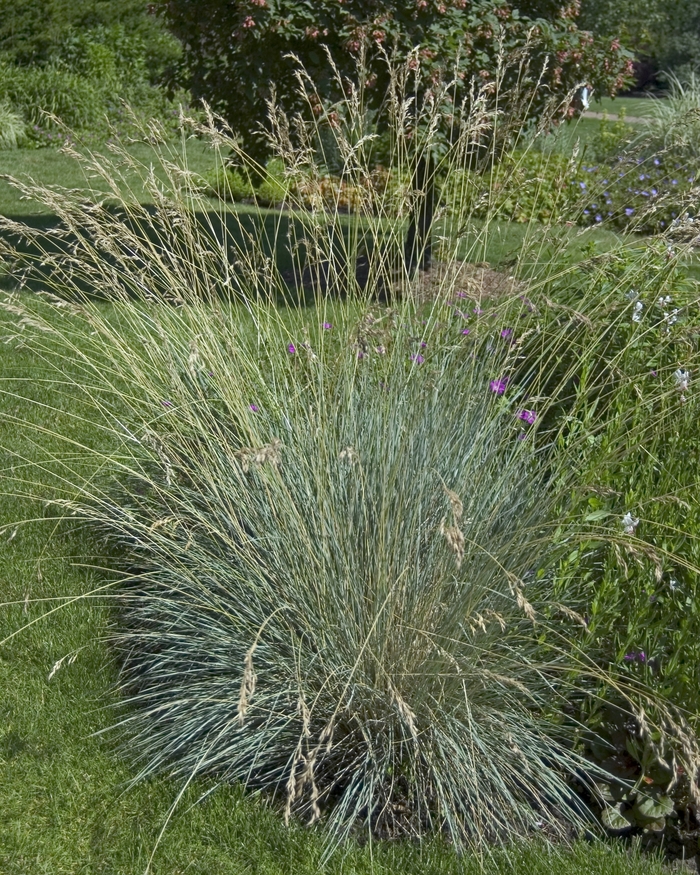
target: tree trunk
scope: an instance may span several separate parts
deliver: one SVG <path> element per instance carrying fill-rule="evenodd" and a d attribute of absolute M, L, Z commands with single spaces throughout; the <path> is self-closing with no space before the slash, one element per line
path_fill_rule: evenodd
<path fill-rule="evenodd" d="M 432 257 L 432 228 L 435 200 L 435 182 L 431 156 L 420 156 L 416 162 L 412 183 L 413 190 L 419 192 L 406 236 L 404 248 L 404 259 L 405 267 L 409 277 L 413 276 L 417 267 L 424 271 L 430 269 Z"/>

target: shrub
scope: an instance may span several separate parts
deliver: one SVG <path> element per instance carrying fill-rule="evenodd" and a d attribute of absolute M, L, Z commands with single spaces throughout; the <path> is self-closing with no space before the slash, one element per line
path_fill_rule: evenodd
<path fill-rule="evenodd" d="M 519 223 L 535 221 L 546 222 L 557 221 L 571 213 L 580 199 L 579 193 L 571 188 L 570 180 L 576 163 L 571 159 L 554 153 L 546 154 L 535 148 L 530 148 L 506 153 L 495 167 L 483 174 L 469 172 L 465 174 L 451 173 L 444 183 L 442 194 L 448 209 L 463 210 L 467 204 L 475 216 L 482 218 L 492 216 Z"/>
<path fill-rule="evenodd" d="M 697 328 L 700 302 L 697 285 L 687 281 L 663 243 L 647 248 L 644 260 L 629 253 L 603 258 L 598 293 L 607 296 L 611 287 L 618 289 L 605 317 L 608 324 L 624 313 L 618 350 L 601 348 L 603 367 L 614 367 L 624 374 L 625 387 L 612 402 L 602 432 L 590 435 L 590 445 L 579 461 L 583 487 L 579 492 L 580 513 L 595 521 L 604 533 L 626 515 L 635 539 L 634 544 L 607 544 L 594 537 L 578 546 L 561 567 L 558 586 L 563 598 L 588 620 L 580 632 L 580 646 L 601 665 L 617 664 L 624 672 L 639 678 L 688 711 L 696 728 L 700 717 L 700 663 L 697 598 L 700 581 L 700 546 L 696 504 L 692 499 L 698 488 L 697 398 L 694 383 L 700 353 Z M 621 778 L 633 772 L 657 797 L 673 778 L 672 756 L 661 745 L 643 744 L 611 714 L 596 708 L 595 718 L 586 722 L 599 727 L 607 720 L 606 734 L 612 745 L 591 748 Z M 600 417 L 601 399 L 596 394 L 586 405 L 589 411 L 580 415 L 584 430 Z M 590 329 L 603 335 L 606 326 L 599 324 Z"/>
<path fill-rule="evenodd" d="M 685 790 L 696 798 L 697 750 L 672 710 L 623 671 L 596 664 L 575 646 L 572 624 L 587 622 L 556 590 L 567 555 L 593 538 L 636 548 L 639 541 L 577 517 L 578 461 L 601 434 L 622 453 L 632 434 L 607 428 L 611 415 L 632 423 L 620 361 L 628 346 L 629 300 L 601 334 L 595 329 L 621 284 L 593 264 L 591 272 L 521 256 L 535 273 L 501 301 L 484 301 L 482 286 L 454 263 L 472 216 L 469 204 L 440 226 L 445 267 L 428 282 L 401 272 L 402 223 L 417 195 L 411 187 L 382 190 L 370 185 L 361 148 L 338 126 L 339 153 L 349 156 L 344 177 L 361 195 L 350 218 L 328 208 L 312 157 L 316 132 L 298 124 L 299 146 L 291 145 L 284 115 L 273 118 L 293 212 L 272 216 L 224 211 L 216 222 L 199 194 L 201 182 L 162 152 L 168 189 L 155 174 L 144 174 L 152 211 L 124 195 L 117 210 L 85 202 L 83 195 L 18 185 L 25 193 L 51 203 L 62 224 L 45 241 L 40 233 L 5 221 L 6 231 L 32 237 L 32 251 L 2 242 L 5 258 L 30 269 L 55 295 L 6 299 L 16 336 L 53 362 L 58 382 L 67 362 L 76 370 L 66 379 L 104 429 L 107 448 L 73 448 L 45 465 L 54 474 L 54 503 L 104 534 L 120 551 L 111 640 L 121 660 L 123 697 L 132 708 L 118 722 L 142 777 L 164 769 L 188 782 L 199 773 L 240 780 L 280 796 L 288 813 L 327 818 L 337 837 L 357 826 L 380 836 L 443 831 L 458 844 L 506 839 L 546 823 L 556 835 L 587 818 L 587 808 L 570 790 L 574 776 L 589 788 L 611 772 L 587 759 L 585 742 L 606 740 L 584 730 L 577 716 L 612 691 L 640 740 L 669 745 L 686 774 Z M 409 95 L 398 93 L 396 142 L 431 129 L 430 119 L 411 120 Z M 194 127 L 221 154 L 232 153 L 242 167 L 256 166 L 237 141 L 212 127 Z M 114 156 L 85 157 L 87 172 L 113 181 L 130 155 L 117 147 Z M 470 170 L 474 131 L 466 126 L 443 164 Z M 660 288 L 640 261 L 639 290 Z M 277 245 L 297 266 L 293 277 L 283 275 Z M 497 114 L 470 119 L 480 132 Z M 316 308 L 298 307 L 309 290 Z"/>
<path fill-rule="evenodd" d="M 100 88 L 100 84 L 65 70 L 55 67 L 36 67 L 22 68 L 4 64 L 0 70 L 0 96 L 21 112 L 33 130 L 46 124 L 45 112 L 59 116 L 68 126 L 79 130 L 98 126 L 102 121 L 102 114 L 105 108 L 105 94 Z"/>
<path fill-rule="evenodd" d="M 148 82 L 159 85 L 167 75 L 168 69 L 177 64 L 180 56 L 180 46 L 155 15 L 149 14 L 148 5 L 140 0 L 120 0 L 119 4 L 110 0 L 74 0 L 70 3 L 60 0 L 3 0 L 0 15 L 0 56 L 10 64 L 25 67 L 50 65 L 73 53 L 76 46 L 88 40 L 109 46 L 117 56 L 121 68 L 146 66 Z"/>
<path fill-rule="evenodd" d="M 48 64 L 23 66 L 5 63 L 0 65 L 0 100 L 4 99 L 21 112 L 29 124 L 30 142 L 34 145 L 49 145 L 63 140 L 62 126 L 50 117 L 55 116 L 67 127 L 85 136 L 106 140 L 111 126 L 124 126 L 128 115 L 123 104 L 128 103 L 132 112 L 143 118 L 158 118 L 172 134 L 176 128 L 177 108 L 180 102 L 187 102 L 187 95 L 179 92 L 172 101 L 164 90 L 152 84 L 146 42 L 137 34 L 127 32 L 123 26 L 115 25 L 72 34 L 52 54 Z"/>

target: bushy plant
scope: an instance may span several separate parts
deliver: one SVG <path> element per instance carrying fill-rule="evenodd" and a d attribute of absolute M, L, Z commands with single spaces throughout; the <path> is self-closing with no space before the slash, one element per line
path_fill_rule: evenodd
<path fill-rule="evenodd" d="M 180 47 L 177 41 L 163 26 L 161 21 L 149 11 L 149 6 L 141 0 L 120 0 L 119 4 L 110 0 L 74 0 L 68 3 L 63 0 L 0 0 L 0 57 L 11 65 L 44 67 L 74 53 L 76 46 L 87 41 L 106 44 L 114 51 L 122 67 L 132 66 L 146 67 L 148 80 L 152 85 L 161 83 L 180 58 Z"/>
<path fill-rule="evenodd" d="M 25 123 L 21 115 L 6 101 L 0 101 L 0 149 L 14 149 L 24 141 L 26 134 L 26 128 Z"/>
<path fill-rule="evenodd" d="M 49 201 L 61 223 L 46 241 L 41 232 L 5 219 L 4 230 L 33 241 L 29 250 L 0 237 L 4 258 L 27 269 L 53 294 L 5 299 L 15 338 L 40 350 L 59 381 L 68 361 L 73 369 L 67 381 L 105 433 L 105 447 L 72 447 L 44 467 L 54 475 L 52 503 L 104 534 L 122 556 L 109 589 L 116 602 L 111 640 L 121 661 L 123 697 L 129 707 L 118 722 L 141 778 L 164 769 L 188 782 L 203 773 L 264 788 L 282 800 L 286 813 L 327 819 L 337 837 L 359 827 L 379 836 L 443 831 L 457 843 L 503 840 L 546 824 L 557 835 L 586 819 L 587 808 L 571 791 L 574 776 L 588 787 L 611 773 L 587 757 L 580 713 L 611 693 L 644 740 L 664 739 L 686 772 L 686 792 L 696 795 L 697 754 L 672 710 L 616 666 L 600 665 L 576 648 L 571 626 L 587 621 L 556 588 L 567 555 L 592 538 L 637 546 L 618 526 L 614 536 L 576 514 L 577 466 L 627 393 L 627 380 L 614 368 L 630 343 L 627 319 L 614 318 L 602 336 L 593 329 L 621 285 L 593 264 L 591 272 L 533 261 L 525 251 L 513 293 L 492 301 L 456 260 L 474 213 L 465 198 L 440 227 L 444 270 L 416 281 L 402 266 L 403 224 L 416 194 L 410 186 L 384 190 L 364 184 L 371 172 L 355 139 L 338 126 L 338 151 L 346 157 L 344 178 L 362 194 L 349 218 L 329 209 L 313 157 L 316 132 L 299 123 L 294 144 L 283 114 L 272 120 L 293 211 L 283 215 L 223 212 L 214 222 L 197 178 L 163 151 L 164 184 L 152 172 L 143 174 L 153 210 L 122 194 L 117 211 L 85 200 L 84 195 L 17 184 L 28 195 Z M 467 117 L 446 159 L 457 169 L 470 169 L 476 132 L 499 120 L 485 103 L 482 115 Z M 411 95 L 395 90 L 396 143 L 431 132 L 430 118 L 410 118 Z M 138 170 L 128 152 L 117 147 L 113 156 L 86 156 L 87 171 L 113 183 L 125 164 Z M 238 142 L 213 126 L 195 128 L 219 155 L 255 167 Z M 607 440 L 622 452 L 631 433 L 612 431 Z M 284 255 L 296 265 L 290 277 L 281 268 Z M 634 414 L 625 404 L 619 417 L 630 424 Z M 651 288 L 640 269 L 639 291 Z M 316 308 L 301 307 L 308 291 Z M 596 378 L 581 384 L 593 364 Z"/>
<path fill-rule="evenodd" d="M 34 67 L 22 68 L 4 64 L 0 70 L 0 96 L 23 114 L 31 130 L 46 124 L 45 112 L 58 116 L 74 129 L 82 129 L 99 126 L 105 105 L 105 96 L 96 82 L 56 67 Z"/>
<path fill-rule="evenodd" d="M 467 172 L 463 174 L 451 173 L 445 181 L 442 192 L 446 207 L 451 210 L 455 201 L 460 205 L 456 209 L 465 209 L 461 202 L 466 199 L 474 215 L 483 218 L 490 216 L 520 223 L 533 221 L 550 222 L 569 216 L 581 199 L 579 193 L 570 186 L 571 175 L 576 166 L 576 161 L 555 153 L 546 154 L 535 148 L 528 148 L 506 153 L 496 165 L 484 173 Z"/>
<path fill-rule="evenodd" d="M 164 92 L 142 81 L 126 82 L 119 77 L 111 51 L 95 44 L 77 73 L 62 63 L 40 67 L 21 67 L 14 65 L 0 65 L 0 99 L 6 102 L 26 120 L 29 140 L 34 145 L 60 144 L 66 138 L 63 132 L 67 127 L 81 135 L 104 140 L 109 134 L 110 126 L 121 126 L 126 129 L 128 119 L 134 112 L 143 118 L 155 117 L 165 124 L 171 134 L 176 130 L 179 103 L 187 100 L 187 95 L 181 94 L 173 101 L 168 100 Z M 131 99 L 130 110 L 126 110 L 124 104 L 127 99 Z"/>
<path fill-rule="evenodd" d="M 663 99 L 654 100 L 650 105 L 651 109 L 647 128 L 644 133 L 644 138 L 658 151 L 666 151 L 679 158 L 697 161 L 700 156 L 700 76 L 693 72 L 682 80 L 672 73 L 668 75 L 669 89 Z"/>
<path fill-rule="evenodd" d="M 570 183 L 573 190 L 578 190 L 586 204 L 580 214 L 582 224 L 607 224 L 644 233 L 656 233 L 670 228 L 690 211 L 694 216 L 698 197 L 696 174 L 688 164 L 662 155 L 649 158 L 620 156 L 619 160 L 609 165 L 581 165 L 580 171 Z"/>
<path fill-rule="evenodd" d="M 577 400 L 576 414 L 562 410 L 568 423 L 559 438 L 564 448 L 572 437 L 576 443 L 578 482 L 571 497 L 573 518 L 590 523 L 592 530 L 585 537 L 571 537 L 569 526 L 562 525 L 554 537 L 565 539 L 570 551 L 557 570 L 555 592 L 570 611 L 571 631 L 578 629 L 578 647 L 604 668 L 614 667 L 658 690 L 690 714 L 696 727 L 699 711 L 697 664 L 698 619 L 695 601 L 699 576 L 697 522 L 689 497 L 698 488 L 697 443 L 692 383 L 700 361 L 697 337 L 699 288 L 684 277 L 676 254 L 657 243 L 596 257 L 590 268 L 586 297 L 582 299 L 580 279 L 566 272 L 549 287 L 553 305 L 579 313 L 579 321 L 569 337 L 578 365 L 569 387 Z M 595 792 L 606 826 L 613 831 L 665 832 L 667 840 L 691 840 L 695 822 L 683 768 L 678 765 L 674 750 L 659 737 L 644 736 L 643 725 L 625 715 L 613 689 L 606 689 L 597 703 L 585 703 L 581 722 L 598 736 L 585 741 L 589 756 L 611 773 Z M 558 381 L 561 360 L 557 351 L 543 363 L 543 373 Z M 587 338 L 593 356 L 582 354 Z"/>

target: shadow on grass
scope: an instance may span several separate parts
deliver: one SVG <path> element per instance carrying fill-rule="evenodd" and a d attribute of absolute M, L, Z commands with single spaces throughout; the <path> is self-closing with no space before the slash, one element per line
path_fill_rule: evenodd
<path fill-rule="evenodd" d="M 315 247 L 303 216 L 282 210 L 237 210 L 196 212 L 193 224 L 185 229 L 178 222 L 166 226 L 160 213 L 152 205 L 143 205 L 144 217 L 127 216 L 117 207 L 104 206 L 115 231 L 121 222 L 127 230 L 121 239 L 116 236 L 99 247 L 104 263 L 113 269 L 114 284 L 123 292 L 134 297 L 144 296 L 144 285 L 135 286 L 139 266 L 142 270 L 140 279 L 148 284 L 147 291 L 175 304 L 195 287 L 207 298 L 228 297 L 241 293 L 271 297 L 279 304 L 311 305 L 319 291 L 344 298 L 352 288 L 364 290 L 370 278 L 370 261 L 378 246 L 388 251 L 388 241 L 374 239 L 361 222 L 348 216 L 335 223 L 325 238 L 326 257 L 313 257 Z M 22 288 L 35 292 L 49 288 L 61 295 L 65 270 L 56 264 L 85 249 L 78 235 L 60 235 L 61 221 L 55 213 L 4 217 L 5 227 L 0 226 L 0 253 L 4 242 L 14 253 L 14 257 L 6 254 L 4 265 L 0 264 L 0 288 L 8 292 Z M 78 266 L 70 278 L 79 294 L 99 300 L 97 271 L 92 277 Z M 79 230 L 92 243 L 96 239 L 86 226 Z M 120 270 L 120 262 L 131 261 L 129 271 Z M 26 226 L 29 232 L 25 237 L 18 226 Z M 221 258 L 226 258 L 227 268 L 222 270 Z M 94 249 L 84 261 L 94 260 Z M 354 260 L 354 272 L 346 266 Z"/>

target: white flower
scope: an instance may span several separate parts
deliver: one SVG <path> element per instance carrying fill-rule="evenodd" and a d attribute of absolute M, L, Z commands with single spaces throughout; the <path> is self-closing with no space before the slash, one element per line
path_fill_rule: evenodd
<path fill-rule="evenodd" d="M 643 307 L 644 309 L 644 305 L 641 301 L 637 301 L 634 307 L 634 311 L 632 317 L 632 321 L 637 323 L 641 322 Z"/>
<path fill-rule="evenodd" d="M 682 393 L 688 390 L 688 388 L 690 377 L 690 373 L 687 369 L 679 368 L 674 373 L 674 377 L 676 381 L 676 385 L 680 392 Z"/>
<path fill-rule="evenodd" d="M 638 518 L 633 517 L 633 515 L 628 511 L 622 519 L 622 523 L 625 534 L 633 535 L 640 521 Z"/>
<path fill-rule="evenodd" d="M 678 591 L 680 589 L 680 585 L 678 581 L 674 578 L 669 579 L 669 587 L 672 592 Z"/>

